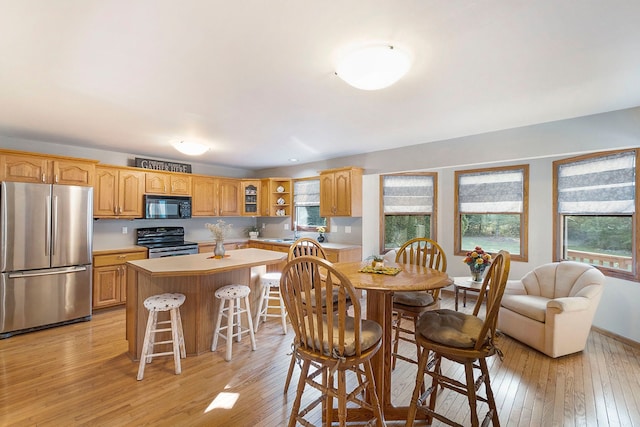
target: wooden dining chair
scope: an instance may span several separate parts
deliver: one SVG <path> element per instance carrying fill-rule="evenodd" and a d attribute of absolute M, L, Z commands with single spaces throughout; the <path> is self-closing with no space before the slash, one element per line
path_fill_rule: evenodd
<path fill-rule="evenodd" d="M 376 322 L 361 318 L 361 307 L 354 288 L 349 279 L 326 260 L 311 256 L 301 256 L 288 261 L 282 273 L 281 289 L 295 335 L 296 354 L 302 360 L 302 370 L 298 383 L 297 390 L 288 425 L 294 427 L 298 422 L 304 425 L 313 425 L 304 417 L 321 403 L 324 423 L 331 425 L 333 418 L 333 402 L 336 398 L 339 426 L 345 426 L 347 421 L 347 402 L 359 406 L 372 412 L 376 425 L 384 426 L 379 400 L 376 391 L 371 359 L 381 347 L 382 327 Z M 320 394 L 301 408 L 302 396 L 308 387 L 318 390 Z M 337 300 L 327 299 L 323 309 L 323 295 L 337 295 Z M 366 392 L 367 400 L 360 397 Z M 316 277 L 324 277 L 320 283 Z"/>
<path fill-rule="evenodd" d="M 288 254 L 288 261 L 300 256 L 315 256 L 326 260 L 326 254 L 323 248 L 316 240 L 309 238 L 299 238 L 289 247 Z M 284 390 L 285 395 L 287 393 L 292 377 L 295 366 L 298 359 L 294 350 L 293 349 L 285 383 Z M 323 301 L 323 304 L 326 305 L 326 297 Z"/>
<path fill-rule="evenodd" d="M 494 427 L 499 426 L 499 418 L 491 386 L 486 359 L 496 354 L 502 358 L 502 354 L 496 344 L 496 326 L 498 313 L 510 270 L 510 254 L 506 251 L 500 251 L 495 257 L 485 277 L 482 290 L 471 315 L 447 309 L 440 309 L 426 312 L 419 317 L 416 332 L 416 341 L 421 348 L 418 366 L 418 372 L 409 410 L 406 426 L 412 427 L 418 410 L 425 412 L 427 424 L 431 425 L 433 418 L 450 425 L 461 425 L 435 411 L 439 388 L 446 388 L 467 396 L 471 414 L 470 425 L 474 427 L 479 425 L 477 406 L 479 401 L 488 404 L 489 409 L 484 417 L 482 425 L 487 425 L 490 419 Z M 446 376 L 445 373 L 454 373 L 460 371 L 447 368 L 443 370 L 443 359 L 464 365 L 465 375 L 463 380 Z M 432 377 L 431 386 L 421 395 L 425 374 Z M 483 383 L 485 387 L 485 396 L 477 394 Z M 484 315 L 480 316 L 481 307 L 485 307 Z M 425 404 L 429 396 L 429 405 Z M 486 292 L 486 301 L 483 306 Z"/>
<path fill-rule="evenodd" d="M 439 297 L 440 289 L 429 291 L 395 292 L 393 298 L 393 311 L 395 316 L 392 326 L 393 339 L 392 354 L 392 369 L 395 369 L 397 358 L 417 365 L 420 353 L 420 349 L 415 340 L 414 333 L 417 320 L 420 315 L 428 310 L 439 308 Z M 399 264 L 414 264 L 429 267 L 446 273 L 447 265 L 446 255 L 438 243 L 431 239 L 425 238 L 414 238 L 404 243 L 396 253 L 395 262 Z M 399 344 L 400 340 L 412 343 L 416 346 L 416 355 L 414 359 L 399 353 Z M 409 329 L 403 325 L 403 320 L 413 322 L 413 328 Z"/>

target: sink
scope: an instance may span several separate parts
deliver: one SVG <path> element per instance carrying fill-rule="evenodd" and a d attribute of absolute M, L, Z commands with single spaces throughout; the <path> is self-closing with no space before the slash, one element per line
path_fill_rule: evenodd
<path fill-rule="evenodd" d="M 291 238 L 284 238 L 280 239 L 263 239 L 264 242 L 283 243 L 291 243 L 295 241 L 295 239 Z"/>

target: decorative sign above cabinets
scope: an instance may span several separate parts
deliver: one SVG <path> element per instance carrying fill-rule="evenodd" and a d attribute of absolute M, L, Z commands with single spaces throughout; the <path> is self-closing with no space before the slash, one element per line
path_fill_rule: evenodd
<path fill-rule="evenodd" d="M 172 162 L 157 160 L 141 158 L 135 157 L 135 167 L 154 170 L 175 172 L 190 173 L 192 172 L 190 164 L 187 164 Z"/>

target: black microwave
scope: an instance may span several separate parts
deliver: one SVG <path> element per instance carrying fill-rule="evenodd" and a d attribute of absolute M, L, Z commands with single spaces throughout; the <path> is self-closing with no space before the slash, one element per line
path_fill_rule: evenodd
<path fill-rule="evenodd" d="M 144 195 L 144 218 L 149 219 L 180 219 L 191 218 L 191 197 L 180 196 Z"/>

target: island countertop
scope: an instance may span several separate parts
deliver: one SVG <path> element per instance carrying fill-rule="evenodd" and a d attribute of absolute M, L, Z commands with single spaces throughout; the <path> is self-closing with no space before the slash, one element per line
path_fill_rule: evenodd
<path fill-rule="evenodd" d="M 282 261 L 287 257 L 286 253 L 254 248 L 227 250 L 223 259 L 214 259 L 212 253 L 202 253 L 198 254 L 128 261 L 127 265 L 131 268 L 145 273 L 150 276 L 194 276 L 225 272 L 237 269 L 271 264 Z"/>

